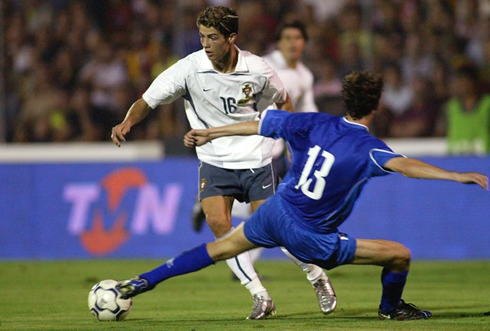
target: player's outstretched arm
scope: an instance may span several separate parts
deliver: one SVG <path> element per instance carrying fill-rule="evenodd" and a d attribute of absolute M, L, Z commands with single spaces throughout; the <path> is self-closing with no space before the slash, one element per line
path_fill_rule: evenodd
<path fill-rule="evenodd" d="M 191 147 L 200 146 L 212 140 L 220 137 L 236 135 L 254 135 L 258 134 L 259 121 L 249 121 L 230 125 L 206 129 L 195 129 L 191 130 L 185 134 L 184 139 L 184 145 L 187 147 Z"/>
<path fill-rule="evenodd" d="M 488 177 L 482 174 L 475 172 L 467 172 L 461 173 L 448 171 L 434 166 L 417 159 L 398 157 L 390 160 L 384 165 L 385 168 L 399 173 L 407 177 L 425 179 L 434 179 L 451 180 L 462 183 L 472 184 L 476 184 L 485 189 L 488 189 Z"/>
<path fill-rule="evenodd" d="M 144 119 L 151 110 L 151 109 L 148 105 L 144 99 L 140 98 L 131 106 L 122 122 L 112 128 L 111 137 L 114 144 L 120 147 L 122 142 L 126 141 L 125 135 L 130 132 L 131 127 L 139 122 Z"/>

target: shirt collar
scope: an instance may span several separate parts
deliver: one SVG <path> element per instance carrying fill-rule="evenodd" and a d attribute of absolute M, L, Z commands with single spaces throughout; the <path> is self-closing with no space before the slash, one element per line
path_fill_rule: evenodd
<path fill-rule="evenodd" d="M 235 45 L 235 49 L 237 50 L 238 58 L 237 64 L 234 73 L 238 73 L 249 72 L 248 66 L 242 51 Z M 205 51 L 203 49 L 202 52 L 202 67 L 203 71 L 213 71 L 218 72 L 218 71 L 214 69 L 212 63 L 206 55 Z"/>
<path fill-rule="evenodd" d="M 355 128 L 363 129 L 369 132 L 369 128 L 366 126 L 362 124 L 357 123 L 347 120 L 347 118 L 346 117 L 342 117 L 343 121 L 348 124 L 354 127 Z"/>

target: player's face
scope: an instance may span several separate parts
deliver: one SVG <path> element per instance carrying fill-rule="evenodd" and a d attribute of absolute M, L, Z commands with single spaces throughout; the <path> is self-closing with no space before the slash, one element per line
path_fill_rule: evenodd
<path fill-rule="evenodd" d="M 296 62 L 300 60 L 302 56 L 304 49 L 306 45 L 306 42 L 302 35 L 301 31 L 295 28 L 287 28 L 282 31 L 280 40 L 279 40 L 277 45 L 287 62 Z"/>
<path fill-rule="evenodd" d="M 209 59 L 213 62 L 220 62 L 229 54 L 230 50 L 233 46 L 233 37 L 227 38 L 216 29 L 211 27 L 211 28 L 206 27 L 202 25 L 199 25 L 199 29 L 200 41 Z"/>

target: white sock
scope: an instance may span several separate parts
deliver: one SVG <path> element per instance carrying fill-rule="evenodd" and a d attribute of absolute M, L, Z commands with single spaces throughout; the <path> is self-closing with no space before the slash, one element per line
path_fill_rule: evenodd
<path fill-rule="evenodd" d="M 319 278 L 323 278 L 328 281 L 328 277 L 323 270 L 323 269 L 315 265 L 305 263 L 299 260 L 290 253 L 284 247 L 280 247 L 284 254 L 287 256 L 306 273 L 306 276 L 308 280 L 309 280 L 311 284 L 315 283 Z"/>
<path fill-rule="evenodd" d="M 247 251 L 233 258 L 226 260 L 227 264 L 232 271 L 237 277 L 244 286 L 250 291 L 251 295 L 259 294 L 265 297 L 268 297 L 267 291 L 262 285 L 252 264 L 249 252 Z M 234 230 L 233 226 L 225 235 L 217 239 L 223 238 L 230 234 Z"/>
<path fill-rule="evenodd" d="M 265 299 L 269 300 L 271 299 L 267 291 L 263 286 L 260 281 L 258 277 L 253 280 L 245 285 L 245 286 L 250 292 L 252 296 L 256 295 L 263 296 Z"/>
<path fill-rule="evenodd" d="M 251 259 L 252 263 L 254 264 L 260 257 L 262 253 L 264 248 L 262 247 L 258 247 L 256 248 L 249 251 L 249 252 Z"/>

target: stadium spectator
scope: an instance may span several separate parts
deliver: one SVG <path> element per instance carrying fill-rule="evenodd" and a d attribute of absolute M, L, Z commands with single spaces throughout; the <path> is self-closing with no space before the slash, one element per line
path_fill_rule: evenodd
<path fill-rule="evenodd" d="M 414 97 L 411 105 L 406 111 L 399 115 L 394 115 L 389 126 L 390 129 L 389 134 L 390 137 L 398 138 L 417 137 L 425 137 L 432 136 L 435 129 L 435 125 L 440 107 L 440 103 L 435 99 L 432 86 L 428 79 L 420 76 L 412 78 L 410 86 L 411 85 Z"/>
<path fill-rule="evenodd" d="M 410 251 L 403 245 L 394 241 L 370 239 L 357 239 L 338 232 L 338 227 L 347 220 L 368 178 L 383 176 L 393 172 L 414 178 L 447 180 L 478 185 L 484 189 L 488 188 L 488 177 L 475 172 L 459 173 L 438 168 L 416 159 L 407 158 L 393 152 L 385 143 L 369 134 L 368 129 L 381 94 L 382 84 L 381 75 L 366 72 L 355 72 L 344 78 L 342 92 L 347 110 L 347 117 L 339 117 L 318 113 L 289 113 L 270 109 L 259 121 L 251 121 L 223 127 L 189 131 L 183 139 L 187 147 L 202 146 L 216 138 L 237 135 L 259 135 L 275 138 L 281 137 L 288 141 L 295 155 L 291 169 L 277 193 L 267 200 L 250 218 L 224 239 L 198 246 L 135 278 L 119 282 L 116 286 L 123 298 L 133 297 L 153 289 L 160 283 L 170 278 L 199 270 L 220 261 L 257 247 L 274 247 L 283 246 L 304 262 L 316 264 L 329 270 L 345 264 L 376 265 L 383 268 L 381 274 L 382 294 L 378 312 L 379 319 L 406 320 L 429 319 L 432 314 L 404 301 L 402 297 L 410 266 Z"/>
<path fill-rule="evenodd" d="M 305 51 L 304 58 L 305 63 L 309 63 L 309 67 L 314 67 L 315 63 L 325 60 L 325 58 L 331 59 L 333 61 L 337 62 L 339 67 L 341 63 L 340 58 L 339 28 L 336 20 L 332 19 L 329 19 L 324 22 L 319 22 L 319 24 L 312 26 L 310 25 L 306 27 L 311 40 Z"/>
<path fill-rule="evenodd" d="M 383 1 L 339 0 L 328 4 L 320 0 L 269 1 L 265 10 L 263 0 L 242 1 L 231 1 L 253 33 L 253 38 L 237 39 L 237 44 L 260 55 L 268 53 L 274 44 L 272 31 L 284 19 L 294 18 L 305 22 L 311 39 L 303 59 L 305 65 L 314 69 L 326 56 L 336 64 L 336 76 L 341 77 L 353 70 L 370 69 L 380 72 L 385 65 L 392 62 L 402 68 L 404 82 L 409 83 L 414 77 L 423 76 L 428 79 L 440 101 L 447 101 L 449 97 L 446 77 L 469 59 L 478 66 L 481 88 L 490 91 L 490 17 L 484 1 L 470 0 L 445 1 L 437 0 Z M 123 70 L 131 73 L 131 94 L 140 94 L 151 79 L 146 71 L 157 63 L 156 50 L 161 40 L 165 38 L 171 54 L 183 56 L 200 47 L 198 37 L 193 28 L 196 10 L 204 1 L 133 0 L 129 1 L 87 1 L 71 0 L 55 1 L 40 0 L 34 1 L 2 1 L 4 16 L 4 67 L 13 70 L 4 70 L 9 91 L 6 112 L 1 115 L 6 117 L 8 141 L 12 141 L 15 119 L 26 100 L 25 85 L 32 73 L 34 63 L 40 59 L 56 66 L 52 83 L 71 96 L 79 85 L 85 85 L 80 69 L 96 59 L 102 40 L 106 40 L 122 63 Z M 139 139 L 169 138 L 160 130 L 151 129 L 153 134 L 139 134 Z M 178 116 L 171 116 L 167 120 L 182 133 L 187 127 Z M 131 62 L 125 62 L 128 49 L 133 53 Z M 140 50 L 135 39 L 144 40 Z M 316 80 L 320 79 L 320 71 L 314 70 Z M 135 73 L 135 63 L 141 66 Z M 138 75 L 140 69 L 144 69 L 144 75 Z"/>
<path fill-rule="evenodd" d="M 377 135 L 383 137 L 389 136 L 390 128 L 393 118 L 400 117 L 412 106 L 414 98 L 414 94 L 410 85 L 405 83 L 403 79 L 400 67 L 395 63 L 391 63 L 383 68 L 384 92 L 380 102 L 379 112 L 373 126 Z"/>
<path fill-rule="evenodd" d="M 49 64 L 37 60 L 32 66 L 32 75 L 30 76 L 26 86 L 24 101 L 20 111 L 16 118 L 13 141 L 16 142 L 41 142 L 58 141 L 60 136 L 55 133 L 62 129 L 63 123 L 62 119 L 65 108 L 66 109 L 68 100 L 66 92 L 55 86 Z"/>
<path fill-rule="evenodd" d="M 399 3 L 389 0 L 383 0 L 374 2 L 375 10 L 374 8 L 375 13 L 373 15 L 373 30 L 374 34 L 386 36 L 397 44 L 402 44 L 405 38 L 406 32 L 403 28 L 400 18 L 399 19 L 400 14 Z"/>
<path fill-rule="evenodd" d="M 152 65 L 154 61 L 152 51 L 152 45 L 148 39 L 148 35 L 143 26 L 135 26 L 130 33 L 131 41 L 129 48 L 125 52 L 125 64 L 127 68 L 129 78 L 134 87 L 143 87 L 148 85 L 152 78 L 150 77 Z"/>
<path fill-rule="evenodd" d="M 314 68 L 317 77 L 313 89 L 315 97 L 315 101 L 321 111 L 337 115 L 344 115 L 344 110 L 341 103 L 341 81 L 337 74 L 335 63 L 327 58 L 320 61 L 318 63 Z"/>
<path fill-rule="evenodd" d="M 489 92 L 490 92 L 490 37 L 485 43 L 483 48 L 484 56 L 484 60 L 481 67 L 481 74 L 482 80 L 484 83 L 484 89 Z"/>
<path fill-rule="evenodd" d="M 89 142 L 102 141 L 107 134 L 107 130 L 111 128 L 116 119 L 114 115 L 110 110 L 103 108 L 98 108 L 90 103 L 90 89 L 87 87 L 82 85 L 78 85 L 71 97 L 66 117 L 66 121 L 69 128 L 70 135 L 68 140 Z"/>
<path fill-rule="evenodd" d="M 400 60 L 402 71 L 402 77 L 405 82 L 410 83 L 416 77 L 422 77 L 427 79 L 431 79 L 431 77 L 434 73 L 434 59 L 432 55 L 428 54 L 425 50 L 425 46 L 419 33 L 412 32 L 407 37 L 405 45 L 405 53 Z"/>
<path fill-rule="evenodd" d="M 341 30 L 339 37 L 340 43 L 340 54 L 347 54 L 353 50 L 351 49 L 358 49 L 361 57 L 366 59 L 372 56 L 372 48 L 373 46 L 372 33 L 364 27 L 362 23 L 363 15 L 363 10 L 360 4 L 350 4 L 350 3 L 342 8 L 339 18 L 339 22 Z"/>
<path fill-rule="evenodd" d="M 440 60 L 435 62 L 433 71 L 431 79 L 433 86 L 434 97 L 438 102 L 442 103 L 448 100 L 450 96 L 449 78 L 450 74 L 450 69 L 449 65 Z"/>
<path fill-rule="evenodd" d="M 115 97 L 115 91 L 128 82 L 129 78 L 127 72 L 127 68 L 122 60 L 117 57 L 112 45 L 106 41 L 102 41 L 97 45 L 95 57 L 82 68 L 80 74 L 80 82 L 84 85 L 91 87 L 91 102 L 94 106 L 108 109 L 115 110 L 117 106 L 117 101 Z"/>
<path fill-rule="evenodd" d="M 387 65 L 383 70 L 383 79 L 385 83 L 384 92 L 381 101 L 381 106 L 388 108 L 390 112 L 396 116 L 403 114 L 412 104 L 414 96 L 411 86 L 404 81 L 400 67 L 395 64 Z"/>
<path fill-rule="evenodd" d="M 470 26 L 468 34 L 467 42 L 465 50 L 468 57 L 478 66 L 480 73 L 480 81 L 483 85 L 484 90 L 490 93 L 490 13 L 485 15 L 482 13 Z"/>
<path fill-rule="evenodd" d="M 341 81 L 337 76 L 335 68 L 336 66 L 334 62 L 328 59 L 326 59 L 314 68 L 317 68 L 317 73 L 318 77 L 314 85 L 314 93 L 316 97 L 322 97 L 324 96 L 329 97 L 333 97 L 340 96 L 341 88 Z"/>
<path fill-rule="evenodd" d="M 449 150 L 450 154 L 486 154 L 490 153 L 490 94 L 484 94 L 479 87 L 477 69 L 474 65 L 468 64 L 458 69 L 452 80 L 451 88 L 452 92 L 452 96 L 445 106 L 444 120 Z"/>
<path fill-rule="evenodd" d="M 367 58 L 363 57 L 358 44 L 353 42 L 344 45 L 340 51 L 339 58 L 340 59 L 339 64 L 339 69 L 340 75 L 346 75 L 352 71 L 361 70 L 367 65 Z"/>

